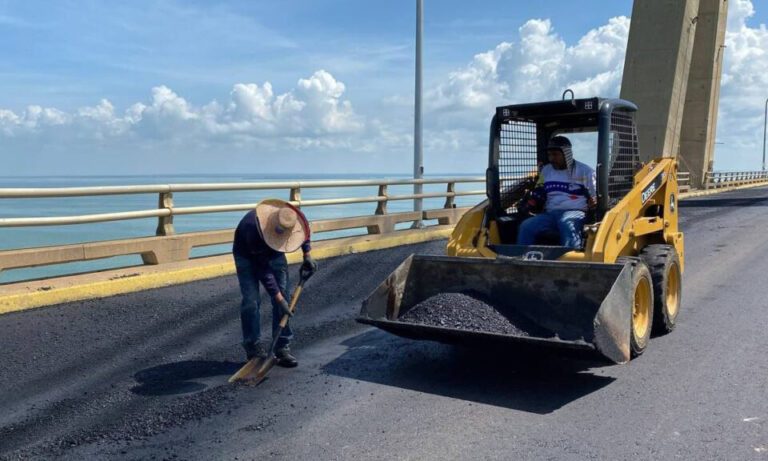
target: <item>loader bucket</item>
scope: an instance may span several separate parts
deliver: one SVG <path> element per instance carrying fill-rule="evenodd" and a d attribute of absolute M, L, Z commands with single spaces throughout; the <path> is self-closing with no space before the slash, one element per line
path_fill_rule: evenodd
<path fill-rule="evenodd" d="M 412 255 L 401 264 L 363 303 L 357 322 L 373 325 L 394 334 L 408 338 L 431 340 L 455 344 L 504 346 L 512 344 L 564 348 L 599 356 L 616 363 L 624 363 L 630 359 L 630 337 L 632 302 L 631 283 L 631 265 L 502 259 L 464 258 Z M 437 325 L 403 321 L 403 317 L 411 309 L 434 296 L 446 293 L 465 294 L 482 299 L 500 314 L 519 326 L 521 334 L 506 334 L 478 329 L 456 328 L 452 325 Z"/>

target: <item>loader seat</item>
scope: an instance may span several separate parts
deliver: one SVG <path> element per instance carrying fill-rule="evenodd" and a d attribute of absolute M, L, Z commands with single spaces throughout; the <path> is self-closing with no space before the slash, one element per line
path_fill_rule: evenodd
<path fill-rule="evenodd" d="M 536 245 L 553 246 L 561 246 L 559 233 L 555 232 L 547 232 L 538 236 L 535 243 Z M 586 229 L 582 229 L 582 242 L 586 245 L 587 235 Z M 577 250 L 583 250 L 584 248 L 583 246 Z M 585 220 L 585 225 L 588 224 Z"/>
<path fill-rule="evenodd" d="M 536 238 L 536 245 L 556 246 L 560 246 L 560 237 L 559 233 L 555 232 L 547 232 L 540 235 Z"/>

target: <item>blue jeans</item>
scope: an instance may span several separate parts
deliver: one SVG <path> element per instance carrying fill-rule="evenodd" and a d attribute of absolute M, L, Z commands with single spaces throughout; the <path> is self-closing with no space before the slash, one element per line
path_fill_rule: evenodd
<path fill-rule="evenodd" d="M 240 309 L 243 340 L 243 347 L 260 341 L 261 332 L 260 315 L 260 302 L 259 281 L 254 274 L 252 262 L 247 258 L 234 256 L 236 270 L 242 296 L 242 300 Z M 287 259 L 283 254 L 269 261 L 269 266 L 277 280 L 281 292 L 289 304 L 290 302 L 290 295 L 287 290 L 289 282 Z M 279 326 L 283 313 L 276 301 L 272 297 L 272 327 L 273 337 Z M 288 323 L 280 335 L 277 344 L 277 349 L 287 346 L 293 337 L 292 331 Z"/>
<path fill-rule="evenodd" d="M 557 211 L 546 211 L 523 221 L 519 228 L 517 243 L 520 245 L 534 245 L 538 237 L 546 233 L 558 234 L 560 239 L 560 245 L 571 248 L 580 248 L 583 246 L 582 237 L 583 225 L 586 215 L 584 211 L 573 210 L 567 211 L 555 210 Z"/>

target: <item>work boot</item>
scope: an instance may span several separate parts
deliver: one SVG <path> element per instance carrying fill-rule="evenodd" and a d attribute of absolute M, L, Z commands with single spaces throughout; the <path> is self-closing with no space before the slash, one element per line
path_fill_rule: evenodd
<path fill-rule="evenodd" d="M 277 359 L 277 365 L 288 368 L 297 367 L 298 363 L 297 359 L 291 354 L 288 346 L 286 346 L 276 350 L 275 355 Z"/>
<path fill-rule="evenodd" d="M 255 358 L 262 359 L 267 358 L 267 350 L 261 342 L 252 343 L 244 344 L 244 348 L 247 356 L 247 360 L 251 360 Z"/>

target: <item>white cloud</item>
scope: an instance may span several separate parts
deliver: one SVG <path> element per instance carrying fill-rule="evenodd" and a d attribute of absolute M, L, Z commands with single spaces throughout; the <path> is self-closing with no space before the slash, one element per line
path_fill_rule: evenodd
<path fill-rule="evenodd" d="M 738 30 L 745 25 L 747 19 L 753 16 L 755 12 L 753 4 L 751 0 L 731 0 L 728 6 L 727 31 L 733 31 Z"/>
<path fill-rule="evenodd" d="M 615 17 L 606 24 L 588 32 L 573 45 L 569 45 L 558 35 L 550 20 L 531 19 L 518 29 L 518 36 L 514 42 L 502 42 L 493 49 L 475 55 L 469 64 L 450 73 L 443 82 L 428 91 L 427 105 L 433 112 L 427 116 L 429 132 L 425 139 L 433 139 L 432 144 L 442 155 L 448 150 L 463 155 L 471 151 L 475 159 L 482 161 L 487 141 L 486 127 L 494 108 L 498 105 L 558 99 L 565 88 L 572 88 L 577 97 L 603 96 L 610 97 L 619 95 L 630 22 L 628 17 Z M 752 0 L 732 0 L 729 5 L 715 162 L 717 170 L 751 170 L 759 168 L 762 147 L 764 106 L 768 93 L 768 28 L 763 24 L 752 26 L 748 23 L 756 12 Z"/>
<path fill-rule="evenodd" d="M 430 107 L 440 110 L 482 109 L 485 114 L 500 104 L 557 99 L 566 88 L 573 88 L 578 97 L 618 95 L 629 28 L 629 18 L 617 17 L 609 20 L 608 24 L 588 32 L 574 46 L 568 46 L 557 33 L 549 20 L 532 19 L 519 28 L 517 43 L 502 42 L 492 50 L 476 55 L 470 64 L 451 73 L 446 82 L 429 91 Z"/>
<path fill-rule="evenodd" d="M 764 106 L 768 93 L 768 31 L 763 23 L 753 28 L 747 23 L 754 14 L 754 6 L 751 0 L 732 0 L 729 4 L 729 13 L 725 44 L 724 67 L 721 91 L 720 109 L 718 121 L 718 142 L 723 143 L 717 146 L 715 158 L 715 168 L 719 170 L 754 170 L 760 168 L 764 117 Z"/>
<path fill-rule="evenodd" d="M 106 153 L 116 146 L 161 151 L 158 146 L 172 145 L 176 155 L 195 149 L 203 155 L 221 146 L 243 152 L 333 151 L 350 159 L 353 152 L 367 155 L 355 157 L 359 168 L 376 169 L 369 158 L 388 154 L 410 156 L 412 139 L 411 96 L 379 95 L 383 105 L 361 108 L 345 98 L 348 87 L 327 71 L 319 70 L 306 78 L 299 79 L 292 89 L 278 94 L 271 83 L 236 83 L 224 100 L 197 105 L 164 85 L 152 88 L 150 98 L 121 110 L 104 98 L 96 105 L 67 112 L 50 107 L 30 106 L 20 111 L 0 110 L 0 139 L 22 141 L 25 149 L 54 145 L 66 152 L 69 140 L 76 139 L 85 150 L 95 145 Z M 466 64 L 448 73 L 425 92 L 425 154 L 430 171 L 482 171 L 486 159 L 487 129 L 494 107 L 504 104 L 559 99 L 565 88 L 573 88 L 577 97 L 601 96 L 611 97 L 619 94 L 630 19 L 622 16 L 610 19 L 602 26 L 589 31 L 574 43 L 566 43 L 549 19 L 532 19 L 524 23 L 510 39 L 476 55 Z M 755 7 L 751 0 L 730 0 L 718 133 L 716 169 L 754 169 L 759 167 L 759 153 L 762 141 L 763 105 L 768 94 L 768 31 L 764 25 L 750 26 Z"/>
<path fill-rule="evenodd" d="M 293 145 L 313 145 L 311 138 L 353 134 L 364 129 L 364 120 L 354 110 L 350 101 L 342 99 L 346 88 L 328 72 L 320 70 L 308 78 L 299 80 L 294 90 L 275 96 L 271 84 L 237 83 L 232 89 L 229 102 L 223 105 L 213 101 L 201 107 L 195 106 L 166 86 L 152 87 L 152 97 L 148 104 L 138 103 L 132 105 L 122 114 L 117 114 L 113 104 L 104 98 L 95 106 L 81 108 L 70 114 L 57 109 L 31 105 L 20 114 L 7 110 L 0 110 L 0 133 L 6 136 L 32 135 L 43 138 L 66 135 L 60 130 L 50 131 L 50 127 L 67 127 L 74 131 L 68 134 L 81 138 L 86 137 L 101 138 L 138 134 L 146 137 L 164 139 L 185 138 L 224 139 L 228 136 L 233 136 L 240 140 L 250 138 L 308 138 Z"/>
<path fill-rule="evenodd" d="M 577 97 L 618 97 L 629 30 L 629 17 L 614 17 L 603 26 L 589 31 L 575 44 L 569 45 L 556 32 L 550 20 L 533 19 L 520 26 L 515 42 L 502 42 L 493 49 L 476 55 L 469 64 L 450 73 L 444 81 L 427 91 L 426 102 L 429 111 L 426 115 L 425 155 L 429 160 L 443 162 L 445 170 L 465 171 L 472 164 L 472 171 L 481 171 L 487 160 L 488 125 L 494 110 L 499 105 L 559 99 L 566 88 L 572 88 Z"/>

